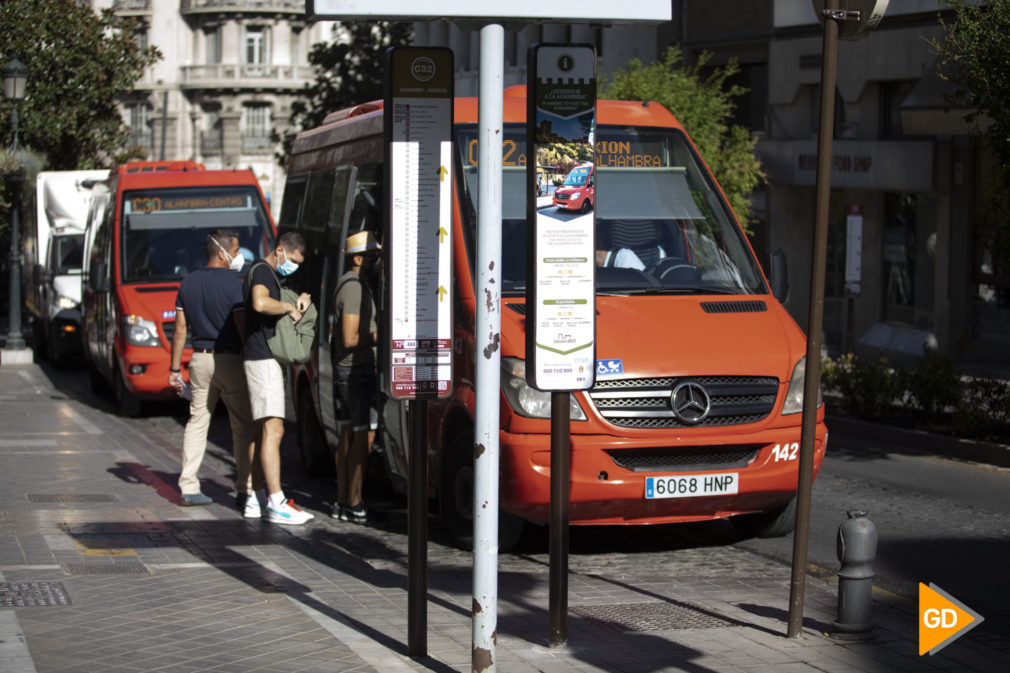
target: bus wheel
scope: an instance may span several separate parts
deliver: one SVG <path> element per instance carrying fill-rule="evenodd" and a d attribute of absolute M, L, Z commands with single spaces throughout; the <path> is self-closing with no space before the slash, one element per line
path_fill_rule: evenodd
<path fill-rule="evenodd" d="M 796 498 L 794 497 L 789 503 L 777 509 L 767 512 L 760 512 L 730 517 L 729 521 L 740 533 L 748 537 L 768 538 L 781 537 L 794 531 L 796 520 Z"/>
<path fill-rule="evenodd" d="M 331 478 L 335 476 L 335 464 L 313 405 L 311 395 L 308 389 L 304 388 L 299 392 L 297 414 L 297 439 L 301 456 L 303 468 L 309 477 L 320 478 Z"/>
<path fill-rule="evenodd" d="M 584 214 L 589 212 L 592 208 L 592 204 L 588 198 L 584 199 L 584 200 L 580 209 L 580 212 Z"/>
<path fill-rule="evenodd" d="M 117 404 L 117 409 L 120 416 L 130 418 L 134 418 L 140 415 L 142 404 L 141 400 L 126 387 L 123 375 L 118 368 L 114 371 L 114 393 Z"/>
<path fill-rule="evenodd" d="M 474 463 L 473 455 L 474 445 L 472 434 L 465 432 L 457 435 L 450 444 L 443 461 L 443 470 L 440 488 L 440 497 L 443 514 L 452 536 L 459 547 L 465 550 L 472 550 L 473 546 Z M 525 522 L 523 519 L 499 509 L 499 521 L 498 544 L 499 551 L 506 552 L 515 546 L 522 534 Z"/>

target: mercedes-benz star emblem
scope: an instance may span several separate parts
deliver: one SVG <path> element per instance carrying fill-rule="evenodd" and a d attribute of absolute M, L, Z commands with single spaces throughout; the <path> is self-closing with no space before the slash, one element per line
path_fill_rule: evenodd
<path fill-rule="evenodd" d="M 670 403 L 675 416 L 684 424 L 695 425 L 703 421 L 711 411 L 711 403 L 709 395 L 702 385 L 693 381 L 687 381 L 676 386 L 671 394 Z"/>

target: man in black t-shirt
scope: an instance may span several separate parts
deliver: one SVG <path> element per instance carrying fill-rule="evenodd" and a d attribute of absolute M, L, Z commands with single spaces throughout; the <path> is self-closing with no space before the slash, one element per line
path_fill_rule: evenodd
<path fill-rule="evenodd" d="M 185 386 L 181 371 L 181 361 L 188 335 L 191 335 L 193 353 L 188 365 L 189 383 L 191 390 L 190 415 L 184 434 L 180 480 L 181 505 L 206 505 L 212 500 L 202 493 L 197 475 L 207 444 L 207 434 L 214 410 L 220 399 L 225 403 L 229 416 L 237 475 L 235 485 L 239 500 L 255 502 L 253 481 L 262 482 L 262 477 L 252 478 L 251 469 L 254 447 L 251 412 L 241 354 L 240 328 L 243 312 L 243 282 L 234 272 L 242 264 L 237 231 L 219 228 L 208 236 L 205 245 L 207 265 L 189 274 L 182 282 L 176 300 L 176 320 L 172 344 L 169 384 L 182 394 Z M 259 516 L 258 504 L 253 515 L 246 511 L 246 516 Z"/>
<path fill-rule="evenodd" d="M 254 263 L 250 271 L 249 288 L 246 299 L 246 337 L 243 350 L 244 364 L 256 434 L 260 438 L 258 457 L 266 481 L 267 497 L 265 519 L 270 522 L 297 525 L 303 524 L 312 519 L 313 515 L 295 506 L 293 501 L 285 499 L 280 480 L 280 444 L 284 433 L 285 391 L 283 371 L 269 349 L 267 339 L 273 335 L 277 321 L 288 314 L 296 324 L 311 303 L 309 295 L 303 292 L 293 304 L 281 300 L 279 276 L 287 276 L 294 272 L 304 260 L 304 238 L 298 232 L 288 232 L 278 239 L 276 249 L 265 258 Z"/>

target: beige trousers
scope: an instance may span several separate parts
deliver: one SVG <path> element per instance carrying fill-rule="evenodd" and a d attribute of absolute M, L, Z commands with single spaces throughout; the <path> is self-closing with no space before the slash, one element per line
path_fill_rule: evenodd
<path fill-rule="evenodd" d="M 192 393 L 190 416 L 184 432 L 181 475 L 178 483 L 182 494 L 195 494 L 201 492 L 197 474 L 206 450 L 208 430 L 214 410 L 219 400 L 224 402 L 228 412 L 232 436 L 232 446 L 236 469 L 235 489 L 239 493 L 253 493 L 253 481 L 251 471 L 251 460 L 255 438 L 245 373 L 241 354 L 213 353 L 194 353 L 189 364 L 190 382 Z"/>

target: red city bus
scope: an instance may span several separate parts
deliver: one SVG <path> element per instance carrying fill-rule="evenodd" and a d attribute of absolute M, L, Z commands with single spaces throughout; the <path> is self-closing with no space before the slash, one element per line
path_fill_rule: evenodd
<path fill-rule="evenodd" d="M 218 228 L 234 228 L 249 256 L 264 256 L 272 246 L 276 230 L 258 182 L 250 170 L 206 170 L 202 164 L 189 161 L 130 162 L 116 168 L 107 179 L 93 188 L 86 230 L 82 284 L 82 326 L 84 352 L 94 389 L 113 388 L 121 415 L 139 415 L 142 401 L 175 399 L 176 393 L 167 383 L 175 318 L 175 300 L 182 277 L 206 263 L 205 246 L 207 234 Z M 182 358 L 186 367 L 191 351 L 188 347 Z"/>
<path fill-rule="evenodd" d="M 786 294 L 782 276 L 767 280 L 737 220 L 714 177 L 677 119 L 657 103 L 598 101 L 593 175 L 601 199 L 595 204 L 597 233 L 597 377 L 593 389 L 571 394 L 571 524 L 673 523 L 727 518 L 748 535 L 783 535 L 794 526 L 806 343 L 802 332 L 778 300 Z M 312 362 L 292 372 L 301 450 L 307 469 L 321 473 L 333 471 L 332 450 L 340 431 L 333 385 L 333 295 L 343 270 L 342 244 L 347 235 L 366 228 L 385 241 L 383 103 L 378 101 L 330 114 L 319 127 L 299 134 L 293 147 L 279 226 L 304 232 L 310 248 L 300 281 L 320 308 L 320 332 Z M 507 550 L 525 522 L 546 523 L 550 500 L 550 394 L 530 388 L 525 380 L 526 186 L 526 87 L 511 87 L 504 99 L 501 310 L 500 547 Z M 436 499 L 453 535 L 464 545 L 472 534 L 474 392 L 476 285 L 478 103 L 474 97 L 454 100 L 455 153 L 453 171 L 454 377 L 451 397 L 428 401 L 429 497 Z M 394 487 L 405 491 L 407 470 L 407 403 L 379 394 L 379 447 Z M 819 405 L 814 460 L 815 475 L 823 460 L 827 435 Z M 380 392 L 389 367 L 379 356 Z"/>

